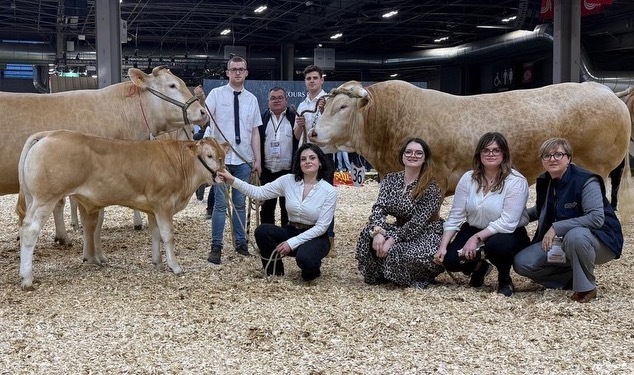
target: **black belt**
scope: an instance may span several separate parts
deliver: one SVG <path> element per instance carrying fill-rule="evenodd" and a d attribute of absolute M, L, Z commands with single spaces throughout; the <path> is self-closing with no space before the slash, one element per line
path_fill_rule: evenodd
<path fill-rule="evenodd" d="M 311 228 L 315 225 L 309 225 L 301 223 L 293 222 L 289 221 L 288 224 L 288 225 L 300 230 L 306 230 Z"/>

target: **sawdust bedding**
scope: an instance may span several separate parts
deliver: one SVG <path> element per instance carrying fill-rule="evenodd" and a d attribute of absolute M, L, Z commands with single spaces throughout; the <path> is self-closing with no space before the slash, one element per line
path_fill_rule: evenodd
<path fill-rule="evenodd" d="M 287 275 L 269 280 L 262 277 L 260 260 L 256 257 L 243 258 L 230 250 L 223 255 L 223 266 L 211 266 L 206 260 L 210 242 L 210 222 L 204 219 L 205 205 L 193 198 L 186 209 L 174 217 L 177 257 L 186 272 L 181 276 L 155 269 L 151 263 L 149 231 L 133 231 L 132 210 L 115 206 L 107 209 L 102 238 L 104 252 L 110 261 L 103 267 L 81 263 L 81 231 L 70 231 L 74 246 L 65 248 L 53 243 L 52 219 L 47 223 L 38 240 L 34 257 L 35 291 L 26 293 L 19 288 L 19 253 L 15 209 L 16 194 L 0 197 L 1 220 L 0 243 L 0 374 L 173 374 L 177 373 L 256 374 L 530 374 L 630 374 L 634 365 L 634 301 L 631 225 L 624 227 L 626 242 L 623 258 L 597 268 L 599 297 L 590 304 L 579 304 L 568 300 L 569 291 L 547 290 L 513 273 L 516 292 L 510 299 L 495 293 L 495 272 L 489 275 L 482 289 L 468 288 L 466 276 L 456 275 L 458 284 L 446 274 L 438 276 L 438 285 L 423 289 L 365 285 L 355 266 L 354 252 L 356 240 L 379 190 L 377 183 L 370 181 L 360 188 L 340 186 L 336 218 L 336 257 L 325 259 L 320 279 L 304 284 L 292 259 L 288 260 Z M 446 216 L 452 200 L 447 198 L 442 208 Z"/>

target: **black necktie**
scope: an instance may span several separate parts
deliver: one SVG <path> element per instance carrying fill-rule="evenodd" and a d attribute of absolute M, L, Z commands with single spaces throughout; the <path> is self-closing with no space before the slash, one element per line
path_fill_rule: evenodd
<path fill-rule="evenodd" d="M 241 93 L 241 91 L 235 91 L 233 92 L 234 96 L 234 122 L 235 138 L 236 144 L 240 144 L 241 141 L 240 136 L 240 130 L 239 109 L 239 102 L 238 97 Z"/>

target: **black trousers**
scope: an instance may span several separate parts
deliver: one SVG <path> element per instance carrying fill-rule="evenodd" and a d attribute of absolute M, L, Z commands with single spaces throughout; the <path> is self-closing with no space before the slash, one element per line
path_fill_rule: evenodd
<path fill-rule="evenodd" d="M 255 229 L 254 236 L 261 254 L 263 266 L 268 267 L 266 270 L 268 276 L 273 274 L 280 275 L 284 275 L 284 265 L 281 259 L 277 258 L 269 262 L 271 256 L 277 245 L 305 231 L 289 226 L 280 227 L 270 224 L 262 224 Z M 327 234 L 322 235 L 312 239 L 299 246 L 287 255 L 295 258 L 297 265 L 302 271 L 302 277 L 307 278 L 320 273 L 322 259 L 327 255 L 330 250 L 330 243 Z"/>
<path fill-rule="evenodd" d="M 278 198 L 272 198 L 274 199 L 267 200 L 262 203 L 260 214 L 260 219 L 261 223 L 275 224 L 275 211 L 278 200 Z M 263 167 L 260 179 L 261 184 L 263 185 L 291 172 L 290 170 L 284 170 L 277 172 L 272 172 L 268 169 Z M 281 221 L 281 225 L 284 226 L 288 223 L 288 215 L 285 206 L 285 197 L 279 197 L 279 202 Z"/>
<path fill-rule="evenodd" d="M 504 281 L 510 276 L 510 272 L 515 254 L 529 245 L 530 241 L 525 227 L 519 227 L 512 233 L 497 233 L 486 239 L 483 249 L 485 251 L 486 257 L 498 270 L 498 281 Z M 443 264 L 446 269 L 451 272 L 455 272 L 460 271 L 467 275 L 471 274 L 478 263 L 477 260 L 473 261 L 467 261 L 461 264 L 458 252 L 472 236 L 482 229 L 471 226 L 467 223 L 464 223 L 452 241 L 447 247 L 447 253 L 444 259 Z"/>

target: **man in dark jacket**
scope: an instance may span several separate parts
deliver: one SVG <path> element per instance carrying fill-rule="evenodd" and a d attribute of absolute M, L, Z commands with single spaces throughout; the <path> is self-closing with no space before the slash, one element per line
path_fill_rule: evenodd
<path fill-rule="evenodd" d="M 294 156 L 298 147 L 298 141 L 293 135 L 293 126 L 295 122 L 295 113 L 288 106 L 287 94 L 284 88 L 274 86 L 268 93 L 268 110 L 262 114 L 262 124 L 259 128 L 261 147 L 262 173 L 259 179 L 262 185 L 272 181 L 283 175 L 290 173 Z M 273 199 L 263 202 L 260 214 L 262 223 L 275 224 L 275 207 L 278 199 Z M 287 225 L 288 219 L 284 198 L 280 197 L 279 202 L 281 214 L 281 226 Z"/>

